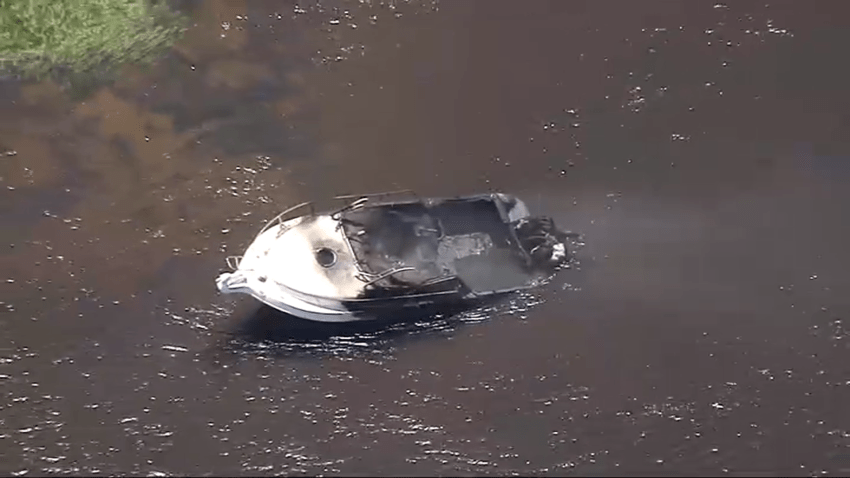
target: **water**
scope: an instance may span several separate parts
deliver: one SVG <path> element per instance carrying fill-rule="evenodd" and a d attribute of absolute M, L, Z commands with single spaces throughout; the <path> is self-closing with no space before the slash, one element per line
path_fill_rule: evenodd
<path fill-rule="evenodd" d="M 120 81 L 79 98 L 50 83 L 3 83 L 0 94 L 0 211 L 1 220 L 0 469 L 4 474 L 411 475 L 537 474 L 850 475 L 850 340 L 848 334 L 847 242 L 848 71 L 844 64 L 848 12 L 843 3 L 757 2 L 422 2 L 185 2 L 196 24 L 174 52 L 151 69 L 128 68 Z M 579 264 L 533 294 L 458 314 L 366 329 L 307 327 L 240 298 L 218 296 L 212 281 L 229 254 L 238 253 L 272 213 L 303 200 L 410 187 L 427 196 L 497 189 L 515 192 L 560 224 L 585 235 Z"/>

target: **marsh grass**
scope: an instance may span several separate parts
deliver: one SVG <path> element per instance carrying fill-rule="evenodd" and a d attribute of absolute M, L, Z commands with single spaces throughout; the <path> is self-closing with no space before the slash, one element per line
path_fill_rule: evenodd
<path fill-rule="evenodd" d="M 178 38 L 186 23 L 182 16 L 170 10 L 165 3 L 146 0 L 0 0 L 0 73 L 40 78 L 59 71 L 77 77 L 95 72 L 108 72 L 125 63 L 148 63 Z"/>

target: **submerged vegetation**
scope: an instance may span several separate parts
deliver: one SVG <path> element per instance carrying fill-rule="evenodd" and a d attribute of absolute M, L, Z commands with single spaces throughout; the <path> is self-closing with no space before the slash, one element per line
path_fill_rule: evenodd
<path fill-rule="evenodd" d="M 163 3 L 146 0 L 0 0 L 0 74 L 17 74 L 30 77 L 42 77 L 58 70 L 77 75 L 108 71 L 121 64 L 149 62 L 177 39 L 185 25 L 184 19 Z"/>

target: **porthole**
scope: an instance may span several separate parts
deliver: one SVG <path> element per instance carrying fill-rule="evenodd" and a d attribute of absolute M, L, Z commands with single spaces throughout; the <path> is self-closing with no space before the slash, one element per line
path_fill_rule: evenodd
<path fill-rule="evenodd" d="M 316 250 L 315 255 L 316 260 L 320 266 L 327 268 L 331 267 L 336 263 L 337 257 L 336 253 L 331 249 L 323 247 Z"/>

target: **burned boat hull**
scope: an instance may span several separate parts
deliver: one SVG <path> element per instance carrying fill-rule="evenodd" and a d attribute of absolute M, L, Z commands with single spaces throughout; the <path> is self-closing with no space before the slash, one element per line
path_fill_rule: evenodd
<path fill-rule="evenodd" d="M 531 217 L 525 204 L 516 197 L 499 193 L 464 197 L 374 202 L 370 196 L 361 197 L 339 210 L 284 219 L 292 210 L 284 212 L 266 225 L 230 272 L 221 274 L 216 281 L 220 292 L 247 294 L 276 309 L 304 319 L 325 322 L 345 322 L 380 319 L 414 309 L 437 309 L 535 287 L 560 264 L 567 260 L 566 242 L 567 234 L 557 229 L 550 219 Z"/>

